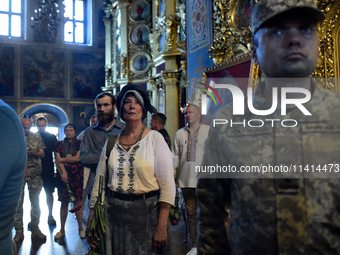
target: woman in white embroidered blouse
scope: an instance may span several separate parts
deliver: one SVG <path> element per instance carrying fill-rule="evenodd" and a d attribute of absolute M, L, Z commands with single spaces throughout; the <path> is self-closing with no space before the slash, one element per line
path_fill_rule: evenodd
<path fill-rule="evenodd" d="M 108 164 L 108 172 L 106 169 L 106 150 L 107 144 L 105 144 L 97 169 L 95 184 L 91 195 L 90 208 L 94 207 L 98 196 L 99 176 L 104 174 L 104 180 L 109 180 L 104 185 L 106 193 L 104 201 L 106 229 L 104 250 L 102 250 L 103 254 L 172 254 L 170 239 L 170 229 L 168 218 L 170 208 L 175 199 L 175 189 L 172 160 L 172 155 L 162 135 L 158 132 L 145 127 L 143 121 L 148 111 L 155 112 L 155 108 L 151 106 L 147 92 L 139 86 L 133 85 L 126 85 L 120 93 L 117 99 L 117 108 L 121 117 L 126 123 L 126 127 L 119 135 L 109 157 Z M 91 208 L 88 223 L 88 227 L 93 214 Z M 106 179 L 106 171 L 109 175 Z"/>

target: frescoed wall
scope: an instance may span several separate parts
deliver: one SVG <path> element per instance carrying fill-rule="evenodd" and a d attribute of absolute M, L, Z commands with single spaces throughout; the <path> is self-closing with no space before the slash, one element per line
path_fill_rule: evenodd
<path fill-rule="evenodd" d="M 64 121 L 74 122 L 79 132 L 89 125 L 89 117 L 94 113 L 93 101 L 96 95 L 102 91 L 101 87 L 105 87 L 105 25 L 103 21 L 105 14 L 103 10 L 104 1 L 100 0 L 89 1 L 93 6 L 91 18 L 92 30 L 92 37 L 83 45 L 63 43 L 63 22 L 60 22 L 55 40 L 48 40 L 42 35 L 37 35 L 31 26 L 25 26 L 25 36 L 21 38 L 11 38 L 1 37 L 0 46 L 0 98 L 11 105 L 19 116 L 24 113 L 28 113 L 32 115 L 45 112 L 56 116 L 52 109 L 57 108 L 66 115 L 63 119 L 58 119 L 62 136 Z M 27 6 L 28 21 L 40 1 L 32 1 L 32 5 Z"/>
<path fill-rule="evenodd" d="M 104 55 L 100 54 L 93 54 L 82 52 L 74 52 L 72 57 L 73 61 L 72 83 L 73 91 L 73 98 L 83 98 L 94 99 L 96 95 L 100 93 L 102 88 L 105 84 L 105 68 L 104 70 L 105 60 Z"/>
<path fill-rule="evenodd" d="M 0 60 L 1 58 L 0 65 L 0 95 L 9 96 L 14 96 L 14 64 L 15 58 L 14 54 L 15 50 L 13 46 L 5 45 L 0 45 Z"/>
<path fill-rule="evenodd" d="M 23 63 L 23 77 L 22 81 L 23 89 L 23 97 L 50 97 L 65 98 L 65 85 L 66 69 L 65 52 L 62 50 L 50 48 L 32 47 L 24 47 L 22 50 L 22 54 L 21 58 Z"/>
<path fill-rule="evenodd" d="M 89 126 L 90 121 L 90 117 L 95 114 L 95 109 L 93 105 L 92 106 L 88 105 L 90 106 L 74 106 L 72 107 L 72 111 L 73 115 L 72 122 L 76 127 L 77 131 L 77 135 L 78 134 L 82 131 Z"/>

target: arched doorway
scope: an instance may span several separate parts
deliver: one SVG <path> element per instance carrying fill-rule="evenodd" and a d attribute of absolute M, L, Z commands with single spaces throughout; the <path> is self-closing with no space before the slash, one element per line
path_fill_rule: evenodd
<path fill-rule="evenodd" d="M 58 129 L 58 139 L 60 140 L 64 138 L 64 134 L 63 130 L 65 126 L 69 121 L 68 122 L 68 117 L 64 110 L 57 106 L 52 104 L 48 104 L 44 103 L 45 104 L 38 104 L 32 105 L 28 107 L 23 110 L 20 116 L 24 114 L 32 116 L 33 120 L 35 121 L 38 117 L 42 116 L 46 117 L 48 121 L 48 125 L 51 127 L 57 127 Z"/>

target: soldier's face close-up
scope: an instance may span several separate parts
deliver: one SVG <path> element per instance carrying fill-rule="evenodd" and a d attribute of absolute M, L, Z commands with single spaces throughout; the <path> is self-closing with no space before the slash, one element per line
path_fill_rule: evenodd
<path fill-rule="evenodd" d="M 32 126 L 32 120 L 28 118 L 23 118 L 21 122 L 24 130 L 25 136 L 28 136 L 31 128 Z"/>
<path fill-rule="evenodd" d="M 311 73 L 315 68 L 317 64 L 318 54 L 318 39 L 316 22 L 312 19 L 301 16 L 289 17 L 287 18 L 282 16 L 281 20 L 275 20 L 274 24 L 270 24 L 258 30 L 255 35 L 257 42 L 253 50 L 253 58 L 255 63 L 260 65 L 261 69 L 266 77 L 280 78 L 285 77 L 309 77 Z"/>

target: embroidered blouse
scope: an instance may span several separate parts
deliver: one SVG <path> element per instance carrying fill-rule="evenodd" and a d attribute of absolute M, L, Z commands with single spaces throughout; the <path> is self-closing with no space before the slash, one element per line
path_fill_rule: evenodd
<path fill-rule="evenodd" d="M 196 188 L 197 184 L 197 173 L 196 167 L 200 167 L 202 162 L 204 152 L 204 148 L 209 131 L 209 125 L 201 124 L 199 128 L 196 132 L 192 134 L 186 126 L 180 129 L 176 133 L 173 148 L 173 164 L 175 168 L 179 167 L 179 171 L 178 183 L 181 188 Z"/>
<path fill-rule="evenodd" d="M 156 131 L 150 131 L 143 139 L 130 148 L 128 153 L 123 147 L 116 143 L 111 152 L 108 163 L 109 177 L 107 187 L 113 191 L 125 194 L 142 194 L 157 190 L 160 190 L 160 202 L 166 202 L 173 205 L 175 198 L 175 187 L 173 171 L 172 154 L 162 135 Z M 93 208 L 97 200 L 99 184 L 99 177 L 102 173 L 104 177 L 104 187 L 106 187 L 105 181 L 106 179 L 106 153 L 107 141 L 105 142 L 97 169 L 97 173 L 95 179 L 95 183 L 92 192 L 90 204 L 90 208 Z"/>

